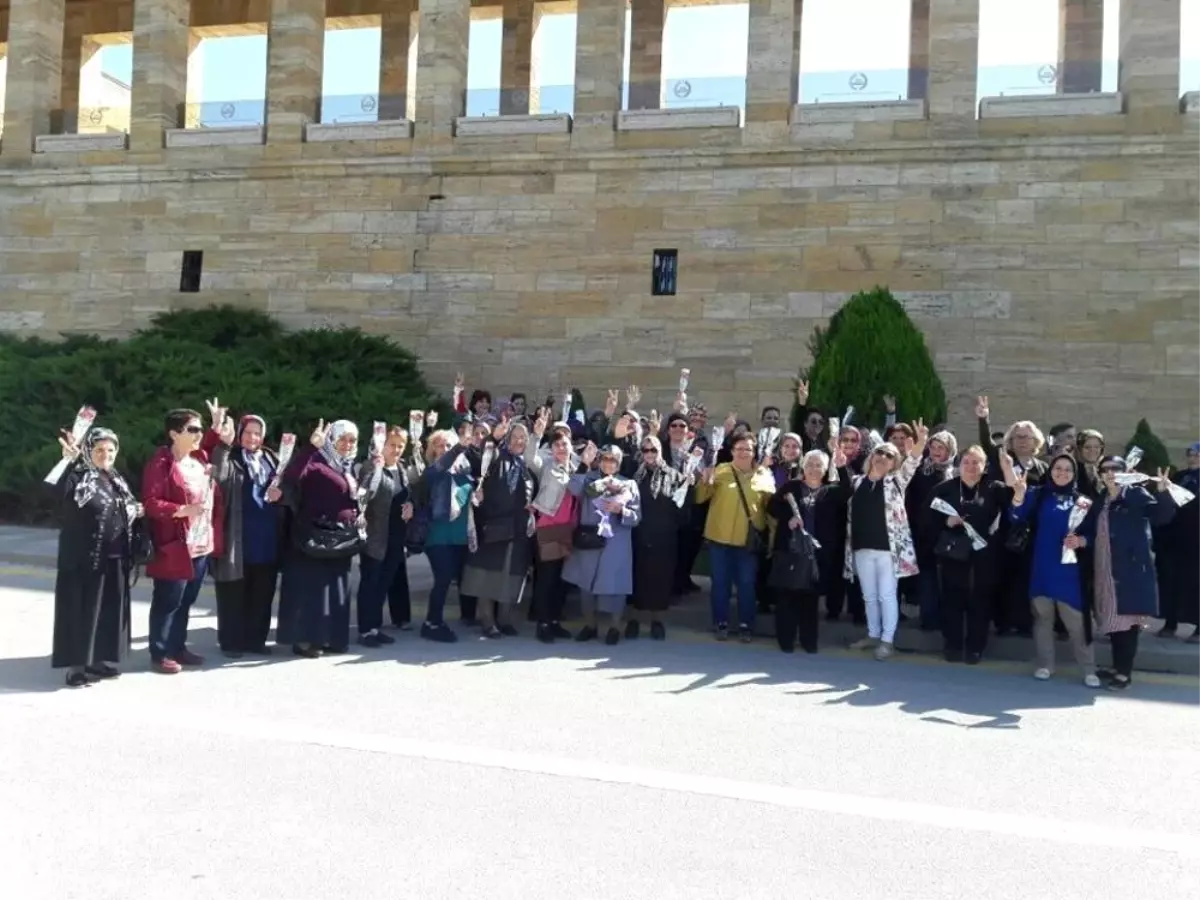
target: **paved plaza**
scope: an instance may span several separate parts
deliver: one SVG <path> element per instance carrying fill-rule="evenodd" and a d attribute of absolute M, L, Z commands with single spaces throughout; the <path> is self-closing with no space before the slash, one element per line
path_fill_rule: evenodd
<path fill-rule="evenodd" d="M 217 663 L 212 591 L 207 588 L 193 616 L 191 644 L 211 659 L 204 668 L 168 678 L 146 671 L 147 583 L 135 589 L 135 651 L 121 680 L 69 692 L 49 666 L 53 572 L 33 565 L 0 562 L 0 896 L 27 900 L 343 898 L 475 898 L 529 900 L 716 898 L 1092 898 L 1158 899 L 1191 895 L 1200 849 L 1200 714 L 1194 677 L 1148 674 L 1121 697 L 1087 690 L 1071 678 L 1035 684 L 1021 663 L 993 663 L 971 670 L 908 654 L 884 665 L 840 650 L 786 657 L 769 644 L 717 645 L 701 633 L 675 629 L 667 642 L 540 646 L 531 637 L 436 646 L 405 633 L 394 647 L 309 662 L 279 653 L 265 660 Z"/>

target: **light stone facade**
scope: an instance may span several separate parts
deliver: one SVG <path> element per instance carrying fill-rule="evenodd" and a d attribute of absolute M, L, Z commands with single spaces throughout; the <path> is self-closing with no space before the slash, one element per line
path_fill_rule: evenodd
<path fill-rule="evenodd" d="M 466 52 L 452 43 L 465 28 L 467 0 L 422 0 L 437 15 L 431 44 L 419 52 L 414 129 L 343 141 L 303 141 L 293 133 L 309 114 L 293 89 L 313 82 L 311 44 L 297 38 L 287 59 L 298 80 L 278 96 L 287 129 L 258 131 L 253 144 L 131 147 L 43 153 L 21 146 L 0 143 L 0 330 L 51 335 L 67 330 L 127 334 L 160 310 L 225 302 L 269 311 L 291 326 L 356 324 L 413 348 L 433 382 L 448 386 L 456 370 L 495 390 L 579 387 L 594 406 L 608 387 L 637 382 L 651 406 L 668 407 L 681 365 L 693 369 L 694 394 L 716 410 L 786 402 L 796 369 L 808 362 L 806 340 L 856 290 L 890 286 L 925 332 L 950 397 L 952 425 L 968 429 L 976 394 L 989 393 L 998 423 L 1020 417 L 1094 425 L 1122 443 L 1142 415 L 1176 448 L 1199 433 L 1200 127 L 1169 92 L 1151 47 L 1173 41 L 1161 22 L 1131 28 L 1127 40 L 1141 62 L 1122 68 L 1122 112 L 979 118 L 960 84 L 972 56 L 970 20 L 946 0 L 929 0 L 928 103 L 922 115 L 894 110 L 809 122 L 796 112 L 786 74 L 794 56 L 794 0 L 752 0 L 750 38 L 763 57 L 751 76 L 744 127 L 617 131 L 623 20 L 605 0 L 582 0 L 576 111 L 570 132 L 455 134 L 462 102 L 431 89 L 465 84 Z M 172 67 L 151 54 L 154 77 L 134 78 L 152 101 L 133 109 L 143 128 L 162 128 L 163 96 L 181 91 Z M 662 247 L 679 250 L 679 295 L 650 297 L 651 254 Z M 178 294 L 183 250 L 204 250 L 202 292 Z M 295 23 L 313 20 L 304 1 L 275 2 Z M 29 85 L 20 108 L 35 112 L 42 88 Z"/>

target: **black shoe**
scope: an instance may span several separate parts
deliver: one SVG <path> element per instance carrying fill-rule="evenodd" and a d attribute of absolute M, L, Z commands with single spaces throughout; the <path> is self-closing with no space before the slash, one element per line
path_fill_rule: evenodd
<path fill-rule="evenodd" d="M 586 624 L 578 633 L 575 637 L 575 641 L 580 642 L 587 642 L 596 638 L 598 633 L 597 629 L 594 627 Z"/>
<path fill-rule="evenodd" d="M 949 663 L 959 663 L 963 661 L 964 657 L 962 650 L 952 650 L 946 649 L 943 654 L 944 660 Z"/>
<path fill-rule="evenodd" d="M 382 645 L 391 645 L 396 643 L 395 638 L 388 634 L 382 631 L 376 631 L 375 635 L 378 642 Z"/>
<path fill-rule="evenodd" d="M 615 627 L 611 627 L 607 629 L 604 643 L 609 646 L 614 646 L 618 644 L 620 640 L 620 631 Z"/>
<path fill-rule="evenodd" d="M 549 628 L 552 635 L 558 639 L 571 639 L 572 635 L 570 631 L 563 627 L 560 622 L 555 621 L 549 624 Z"/>
<path fill-rule="evenodd" d="M 1118 674 L 1114 674 L 1111 679 L 1105 681 L 1105 686 L 1108 690 L 1116 692 L 1127 690 L 1131 685 L 1131 679 L 1127 677 Z"/>
<path fill-rule="evenodd" d="M 370 632 L 359 637 L 358 642 L 362 646 L 370 648 L 377 648 L 381 646 L 380 634 L 377 632 Z"/>
<path fill-rule="evenodd" d="M 426 621 L 421 627 L 420 636 L 424 639 L 442 643 L 455 643 L 458 639 L 457 634 L 447 625 L 444 622 L 435 624 Z"/>
<path fill-rule="evenodd" d="M 724 642 L 728 640 L 729 634 L 729 627 L 727 623 L 718 623 L 715 633 L 716 640 L 720 642 Z"/>
<path fill-rule="evenodd" d="M 71 688 L 76 688 L 87 687 L 91 685 L 92 681 L 85 672 L 68 672 L 65 679 L 65 684 Z"/>
<path fill-rule="evenodd" d="M 550 626 L 545 624 L 538 624 L 536 630 L 535 636 L 538 641 L 547 644 L 551 644 L 555 642 L 555 635 Z"/>
<path fill-rule="evenodd" d="M 741 643 L 747 644 L 752 642 L 753 638 L 753 630 L 748 626 L 743 624 L 739 626 L 739 639 Z"/>
<path fill-rule="evenodd" d="M 502 635 L 509 637 L 514 637 L 519 635 L 518 631 L 512 624 L 506 624 L 499 627 Z"/>
<path fill-rule="evenodd" d="M 489 640 L 501 638 L 503 635 L 499 628 L 493 625 L 482 630 L 481 635 L 481 639 L 485 639 Z"/>
<path fill-rule="evenodd" d="M 303 646 L 299 645 L 293 645 L 292 651 L 293 655 L 304 658 L 313 659 L 321 657 L 322 651 L 317 647 L 310 645 Z"/>
<path fill-rule="evenodd" d="M 803 644 L 802 648 L 806 654 L 814 655 L 818 653 L 820 648 L 815 644 Z"/>
<path fill-rule="evenodd" d="M 650 635 L 652 640 L 660 641 L 665 640 L 666 634 L 665 627 L 661 621 L 652 621 L 650 629 Z"/>
<path fill-rule="evenodd" d="M 91 667 L 85 667 L 85 674 L 97 680 L 107 680 L 119 678 L 121 673 L 117 668 L 107 665 Z"/>
<path fill-rule="evenodd" d="M 794 645 L 788 644 L 780 644 L 780 650 L 787 654 L 793 654 L 795 649 Z"/>
<path fill-rule="evenodd" d="M 624 637 L 628 640 L 633 640 L 638 638 L 640 633 L 640 623 L 636 620 L 631 620 L 626 624 Z"/>
<path fill-rule="evenodd" d="M 977 652 L 971 652 L 966 654 L 965 659 L 965 663 L 968 665 L 977 665 L 981 662 L 982 654 Z"/>

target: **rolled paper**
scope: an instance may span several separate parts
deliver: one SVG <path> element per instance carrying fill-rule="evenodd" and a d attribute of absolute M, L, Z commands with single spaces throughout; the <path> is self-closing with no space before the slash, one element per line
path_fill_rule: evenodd
<path fill-rule="evenodd" d="M 840 434 L 841 426 L 838 418 L 834 417 L 830 417 L 828 421 L 829 435 L 836 440 Z"/>
<path fill-rule="evenodd" d="M 296 435 L 291 433 L 286 433 L 281 436 L 280 445 L 278 455 L 278 466 L 270 487 L 278 489 L 283 473 L 294 453 L 296 441 Z"/>
<path fill-rule="evenodd" d="M 462 385 L 456 382 L 453 391 L 453 407 L 456 412 L 460 407 L 460 403 L 466 388 Z"/>
<path fill-rule="evenodd" d="M 1134 446 L 1129 451 L 1125 460 L 1128 471 L 1135 470 L 1141 461 L 1144 455 L 1144 451 L 1140 447 Z"/>
<path fill-rule="evenodd" d="M 881 435 L 876 430 L 872 429 L 869 433 L 870 448 L 873 449 L 882 445 L 884 441 Z"/>
<path fill-rule="evenodd" d="M 1080 495 L 1068 515 L 1068 536 L 1073 535 L 1086 518 L 1088 512 L 1092 505 L 1092 499 Z M 1062 564 L 1074 564 L 1078 562 L 1076 550 L 1063 546 L 1061 560 Z"/>
<path fill-rule="evenodd" d="M 690 376 L 691 372 L 689 368 L 681 368 L 679 382 L 679 392 L 685 395 L 688 388 Z"/>
<path fill-rule="evenodd" d="M 768 456 L 773 455 L 781 433 L 779 428 L 773 426 L 765 428 L 760 432 L 758 444 L 759 444 L 759 461 L 764 460 Z"/>
<path fill-rule="evenodd" d="M 1143 484 L 1151 480 L 1150 476 L 1137 472 L 1127 472 L 1123 473 L 1114 473 L 1114 479 L 1115 483 L 1120 486 L 1130 486 Z"/>
<path fill-rule="evenodd" d="M 846 408 L 846 409 L 842 417 L 842 428 L 850 425 L 856 409 L 851 405 Z"/>
<path fill-rule="evenodd" d="M 482 457 L 481 466 L 481 481 L 486 478 L 496 453 L 495 443 L 489 440 L 485 445 Z"/>
<path fill-rule="evenodd" d="M 1143 484 L 1158 480 L 1142 473 L 1134 472 L 1126 473 L 1115 473 L 1114 478 L 1116 484 L 1123 487 Z M 1180 485 L 1168 480 L 1167 491 L 1171 496 L 1177 506 L 1183 506 L 1195 499 L 1195 494 Z"/>
<path fill-rule="evenodd" d="M 374 420 L 373 427 L 371 445 L 371 454 L 376 455 L 381 454 L 386 441 L 387 431 L 387 423 Z"/>
<path fill-rule="evenodd" d="M 973 549 L 977 551 L 986 548 L 987 542 L 973 527 L 970 523 L 963 519 L 963 529 L 971 541 Z M 934 498 L 929 505 L 931 509 L 943 515 L 963 518 L 957 510 L 942 498 Z"/>
<path fill-rule="evenodd" d="M 787 493 L 786 498 L 794 517 L 800 520 L 801 524 L 799 530 L 806 531 L 803 524 L 803 517 L 793 493 Z M 815 549 L 821 549 L 821 545 L 814 535 L 809 532 L 809 536 Z"/>
<path fill-rule="evenodd" d="M 97 414 L 93 408 L 86 406 L 80 408 L 75 419 L 70 433 L 74 444 L 78 445 L 92 426 Z M 44 482 L 52 485 L 57 484 L 73 461 L 62 457 L 45 477 Z"/>
<path fill-rule="evenodd" d="M 411 410 L 409 418 L 409 427 L 411 444 L 415 448 L 419 443 L 423 435 L 424 421 L 424 413 L 419 410 Z"/>
<path fill-rule="evenodd" d="M 715 467 L 717 460 L 717 456 L 723 445 L 725 434 L 725 430 L 723 426 L 714 426 L 711 431 L 710 449 L 712 456 L 712 463 Z"/>
<path fill-rule="evenodd" d="M 564 395 L 563 401 L 562 420 L 565 421 L 570 421 L 572 393 L 568 393 Z"/>

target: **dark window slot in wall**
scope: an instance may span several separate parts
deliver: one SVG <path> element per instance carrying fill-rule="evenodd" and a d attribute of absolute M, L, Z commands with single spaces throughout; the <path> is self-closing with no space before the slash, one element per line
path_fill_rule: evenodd
<path fill-rule="evenodd" d="M 193 293 L 200 291 L 203 262 L 203 251 L 193 250 L 182 251 L 180 292 Z"/>
<path fill-rule="evenodd" d="M 652 274 L 652 296 L 676 296 L 678 264 L 678 249 L 657 249 L 653 251 Z"/>

